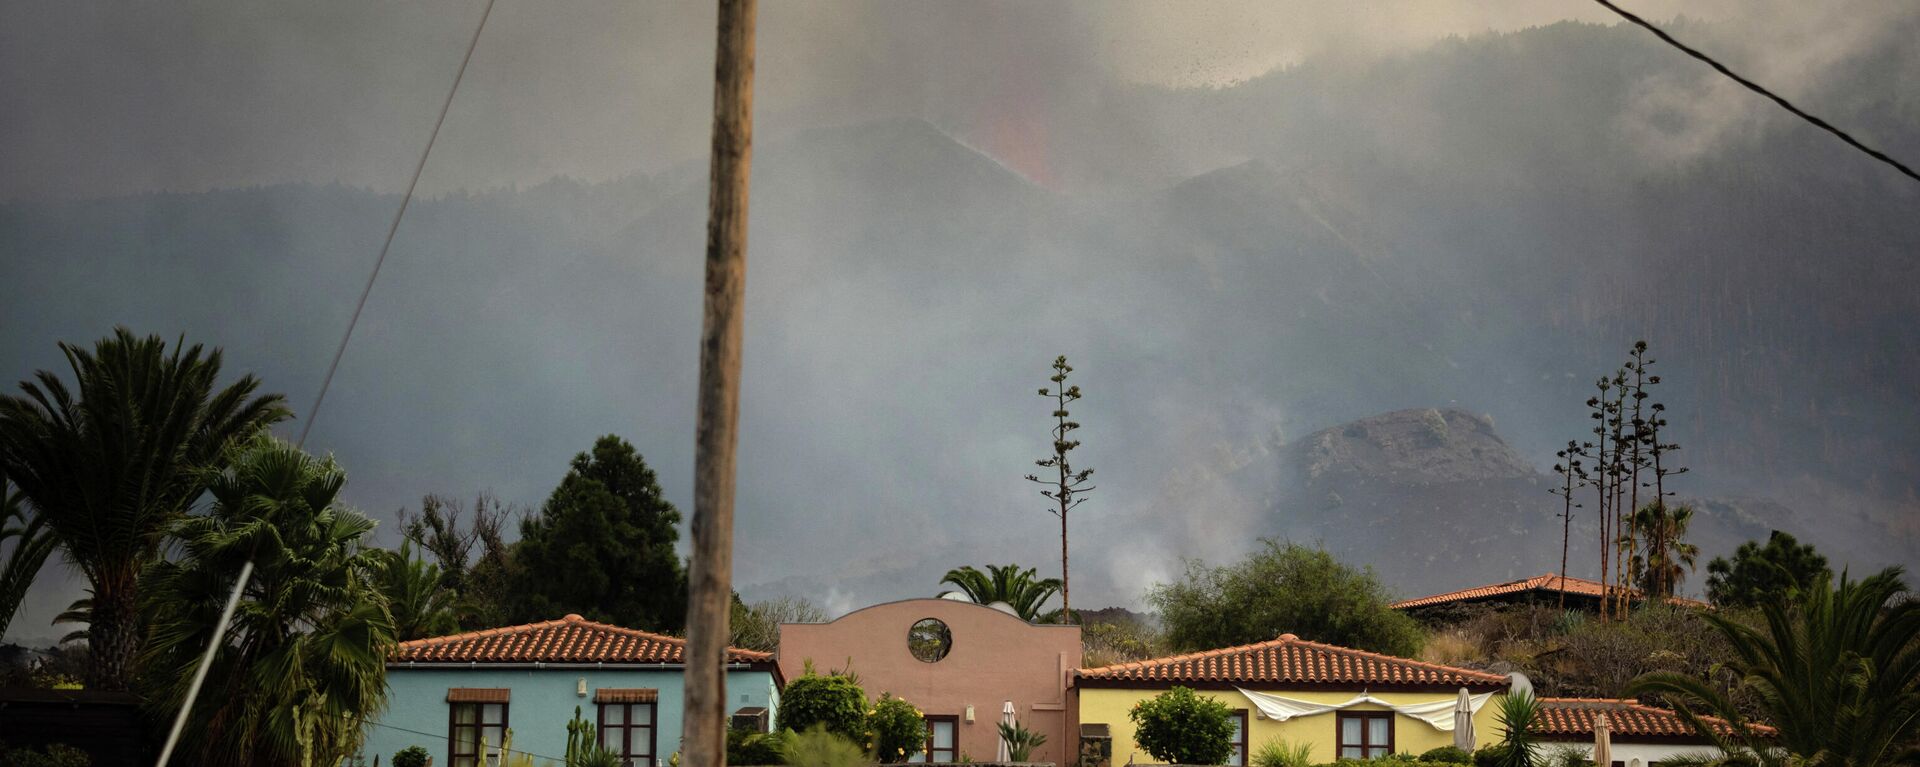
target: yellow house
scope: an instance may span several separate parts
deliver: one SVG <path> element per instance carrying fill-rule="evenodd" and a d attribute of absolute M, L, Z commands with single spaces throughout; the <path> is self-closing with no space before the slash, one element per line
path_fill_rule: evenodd
<path fill-rule="evenodd" d="M 1455 743 L 1455 712 L 1465 692 L 1476 747 L 1499 740 L 1494 715 L 1510 681 L 1502 675 L 1438 665 L 1303 640 L 1287 633 L 1274 641 L 1082 670 L 1075 673 L 1074 686 L 1081 725 L 1107 724 L 1112 740 L 1112 765 L 1158 762 L 1137 745 L 1129 712 L 1135 704 L 1180 685 L 1224 703 L 1234 710 L 1236 739 L 1230 764 L 1245 765 L 1248 753 L 1273 740 L 1310 744 L 1312 761 L 1331 761 L 1338 757 L 1373 758 L 1401 752 L 1415 754 Z"/>

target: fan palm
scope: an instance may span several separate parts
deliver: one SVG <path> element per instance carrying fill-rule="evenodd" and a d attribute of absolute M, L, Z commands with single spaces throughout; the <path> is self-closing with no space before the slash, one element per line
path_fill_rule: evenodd
<path fill-rule="evenodd" d="M 446 587 L 441 568 L 414 555 L 410 542 L 404 540 L 398 551 L 384 553 L 377 586 L 386 599 L 393 622 L 396 640 L 403 641 L 450 634 L 458 631 L 457 593 Z"/>
<path fill-rule="evenodd" d="M 20 495 L 0 473 L 0 548 L 9 540 L 14 541 L 4 563 L 0 568 L 0 636 L 4 636 L 11 619 L 33 581 L 54 547 L 55 542 L 44 516 L 28 511 Z"/>
<path fill-rule="evenodd" d="M 1692 506 L 1682 505 L 1669 507 L 1664 501 L 1656 501 L 1640 508 L 1630 519 L 1631 527 L 1639 539 L 1645 541 L 1645 553 L 1635 553 L 1630 563 L 1630 572 L 1649 599 L 1659 599 L 1673 595 L 1688 573 L 1694 569 L 1699 552 L 1698 547 L 1684 540 L 1695 512 Z"/>
<path fill-rule="evenodd" d="M 66 343 L 60 345 L 74 376 L 74 389 L 45 369 L 20 385 L 24 396 L 0 396 L 0 464 L 50 530 L 69 561 L 87 577 L 94 593 L 88 686 L 103 689 L 128 689 L 139 644 L 138 580 L 143 567 L 157 558 L 167 530 L 204 492 L 203 470 L 216 464 L 229 444 L 290 416 L 279 395 L 254 395 L 260 383 L 250 375 L 217 390 L 222 353 L 176 344 L 170 354 L 158 335 L 140 339 L 122 327 L 88 351 Z"/>
<path fill-rule="evenodd" d="M 1003 565 L 988 565 L 986 573 L 969 565 L 948 571 L 941 581 L 955 586 L 971 600 L 983 605 L 1001 601 L 1011 606 L 1022 619 L 1032 621 L 1041 617 L 1040 607 L 1052 596 L 1060 591 L 1062 583 L 1059 579 L 1037 577 L 1037 568 L 1022 569 L 1016 564 Z"/>
<path fill-rule="evenodd" d="M 268 765 L 332 764 L 359 748 L 364 720 L 385 705 L 384 661 L 394 643 L 391 619 L 376 584 L 387 554 L 364 544 L 375 522 L 336 503 L 346 476 L 334 462 L 308 456 L 287 443 L 262 435 L 236 449 L 229 468 L 208 480 L 213 502 L 207 515 L 185 518 L 174 526 L 183 549 L 179 560 L 158 562 L 148 568 L 147 616 L 152 630 L 144 660 L 150 671 L 149 699 L 159 712 L 170 715 L 182 705 L 191 673 L 208 644 L 236 574 L 250 555 L 256 568 L 209 669 L 205 689 L 190 714 L 180 749 L 193 763 Z"/>
<path fill-rule="evenodd" d="M 1769 731 L 1751 722 L 1728 696 L 1703 679 L 1666 671 L 1642 676 L 1628 686 L 1629 695 L 1664 695 L 1700 736 L 1714 743 L 1732 762 L 1837 767 L 1920 763 L 1920 602 L 1901 598 L 1905 590 L 1900 568 L 1890 568 L 1858 582 L 1852 581 L 1843 573 L 1836 588 L 1828 576 L 1821 576 L 1798 608 L 1777 601 L 1763 604 L 1764 631 L 1709 612 L 1703 615 L 1728 641 L 1736 657 L 1725 664 L 1755 701 L 1772 727 Z M 1718 717 L 1722 722 L 1707 721 L 1702 714 Z"/>

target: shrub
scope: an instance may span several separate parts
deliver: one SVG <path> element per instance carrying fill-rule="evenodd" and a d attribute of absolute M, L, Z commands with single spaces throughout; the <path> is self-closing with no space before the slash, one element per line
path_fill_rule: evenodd
<path fill-rule="evenodd" d="M 1230 754 L 1233 729 L 1230 709 L 1223 703 L 1199 696 L 1189 688 L 1175 687 L 1168 691 L 1135 705 L 1128 716 L 1136 726 L 1136 742 L 1155 758 L 1168 763 L 1200 765 L 1216 765 L 1224 763 Z"/>
<path fill-rule="evenodd" d="M 1537 736 L 1534 731 L 1535 721 L 1538 715 L 1538 706 L 1533 696 L 1524 692 L 1505 695 L 1500 701 L 1496 719 L 1502 731 L 1502 745 L 1507 747 L 1496 767 L 1534 767 Z"/>
<path fill-rule="evenodd" d="M 1585 747 L 1566 744 L 1560 744 L 1548 750 L 1543 754 L 1536 754 L 1536 763 L 1548 767 L 1595 767 Z"/>
<path fill-rule="evenodd" d="M 41 749 L 23 747 L 11 750 L 4 744 L 0 742 L 0 762 L 10 767 L 91 767 L 92 759 L 88 753 L 72 746 L 61 744 L 50 744 Z"/>
<path fill-rule="evenodd" d="M 1274 739 L 1260 746 L 1252 756 L 1251 762 L 1254 767 L 1311 767 L 1312 744 L 1307 742 L 1291 743 L 1283 739 Z"/>
<path fill-rule="evenodd" d="M 852 741 L 827 729 L 824 724 L 815 724 L 805 732 L 788 736 L 783 743 L 782 754 L 784 764 L 794 767 L 863 767 L 867 761 L 865 751 Z"/>
<path fill-rule="evenodd" d="M 1473 760 L 1472 755 L 1466 751 L 1455 746 L 1448 745 L 1434 748 L 1420 754 L 1417 761 L 1426 762 L 1433 762 L 1459 764 L 1470 764 Z"/>
<path fill-rule="evenodd" d="M 778 731 L 771 733 L 761 733 L 750 730 L 732 729 L 727 734 L 726 764 L 732 766 L 754 766 L 777 765 L 783 763 L 782 750 L 787 736 L 791 735 L 790 731 Z"/>
<path fill-rule="evenodd" d="M 414 745 L 400 750 L 394 754 L 391 763 L 392 767 L 426 767 L 430 758 L 429 751 L 422 746 Z"/>
<path fill-rule="evenodd" d="M 1016 721 L 1013 725 L 1003 722 L 997 724 L 999 737 L 1007 743 L 1011 762 L 1027 762 L 1031 760 L 1032 750 L 1048 741 L 1045 735 L 1024 727 Z"/>
<path fill-rule="evenodd" d="M 890 693 L 885 693 L 867 712 L 867 745 L 872 749 L 877 760 L 883 763 L 903 763 L 919 753 L 925 747 L 927 728 L 922 713 L 907 700 L 892 697 Z"/>
<path fill-rule="evenodd" d="M 1485 746 L 1475 751 L 1473 755 L 1473 766 L 1478 767 L 1503 767 L 1509 757 L 1509 747 L 1502 742 Z"/>
<path fill-rule="evenodd" d="M 777 727 L 803 734 L 816 725 L 822 725 L 828 731 L 856 743 L 866 742 L 866 696 L 856 680 L 841 674 L 818 675 L 809 671 L 788 684 L 781 697 Z"/>

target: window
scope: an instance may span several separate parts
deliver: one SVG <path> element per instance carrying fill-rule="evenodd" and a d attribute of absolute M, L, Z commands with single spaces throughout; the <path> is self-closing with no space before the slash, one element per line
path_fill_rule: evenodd
<path fill-rule="evenodd" d="M 1248 710 L 1236 710 L 1229 716 L 1233 727 L 1231 742 L 1232 749 L 1227 764 L 1237 767 L 1242 767 L 1247 764 L 1248 720 Z"/>
<path fill-rule="evenodd" d="M 927 618 L 917 622 L 910 627 L 908 638 L 908 649 L 915 658 L 928 663 L 936 662 L 946 657 L 952 646 L 952 636 L 949 627 L 943 622 L 933 618 Z"/>
<path fill-rule="evenodd" d="M 1337 715 L 1339 758 L 1369 759 L 1387 756 L 1393 753 L 1393 741 L 1392 712 L 1342 712 Z"/>
<path fill-rule="evenodd" d="M 484 741 L 488 753 L 495 755 L 503 742 L 507 721 L 508 704 L 504 702 L 457 702 L 450 705 L 449 767 L 476 767 Z"/>
<path fill-rule="evenodd" d="M 959 760 L 957 741 L 958 715 L 925 715 L 928 732 L 927 744 L 923 755 L 915 757 L 913 761 L 937 762 L 955 762 Z"/>
<path fill-rule="evenodd" d="M 620 756 L 623 764 L 629 764 L 635 767 L 652 767 L 655 753 L 656 701 L 651 700 L 643 702 L 630 701 L 616 702 L 603 702 L 599 703 L 598 731 L 601 745 Z"/>

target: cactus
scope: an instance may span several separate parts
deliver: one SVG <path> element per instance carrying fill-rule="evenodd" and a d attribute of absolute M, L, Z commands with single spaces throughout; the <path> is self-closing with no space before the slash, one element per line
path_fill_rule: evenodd
<path fill-rule="evenodd" d="M 580 764 L 597 745 L 595 730 L 595 725 L 583 719 L 581 715 L 581 708 L 576 705 L 575 716 L 567 723 L 568 737 L 566 749 L 564 756 L 565 764 L 569 767 Z"/>

